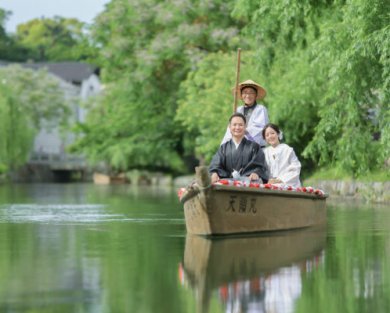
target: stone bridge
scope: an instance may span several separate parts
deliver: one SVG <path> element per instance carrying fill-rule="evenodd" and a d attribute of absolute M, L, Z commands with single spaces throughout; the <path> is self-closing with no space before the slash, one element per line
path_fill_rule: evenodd
<path fill-rule="evenodd" d="M 76 180 L 81 181 L 86 181 L 90 180 L 90 169 L 84 157 L 66 154 L 59 155 L 57 154 L 42 154 L 38 155 L 36 154 L 31 156 L 27 163 L 17 174 L 14 180 L 18 181 L 35 182 L 67 182 Z"/>

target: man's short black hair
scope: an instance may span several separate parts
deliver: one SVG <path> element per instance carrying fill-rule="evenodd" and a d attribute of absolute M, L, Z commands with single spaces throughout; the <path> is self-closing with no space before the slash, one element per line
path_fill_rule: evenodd
<path fill-rule="evenodd" d="M 247 121 L 246 123 L 246 119 L 245 116 L 241 113 L 239 113 L 235 112 L 237 113 L 232 114 L 230 118 L 229 119 L 229 124 L 234 117 L 238 117 L 242 118 L 246 126 Z"/>

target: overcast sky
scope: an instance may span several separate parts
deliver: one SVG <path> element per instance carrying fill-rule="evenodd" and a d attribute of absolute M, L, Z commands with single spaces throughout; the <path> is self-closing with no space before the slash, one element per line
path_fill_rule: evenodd
<path fill-rule="evenodd" d="M 51 18 L 55 16 L 59 16 L 67 18 L 76 18 L 82 22 L 91 23 L 93 22 L 94 17 L 104 10 L 104 5 L 110 2 L 110 0 L 0 0 L 0 8 L 4 9 L 8 11 L 12 11 L 12 13 L 5 25 L 6 27 L 6 31 L 10 33 L 14 33 L 18 24 L 24 23 L 32 19 L 44 17 L 47 18 Z"/>

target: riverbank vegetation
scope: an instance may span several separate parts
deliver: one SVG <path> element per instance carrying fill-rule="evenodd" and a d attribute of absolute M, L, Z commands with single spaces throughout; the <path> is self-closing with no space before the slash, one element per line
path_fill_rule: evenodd
<path fill-rule="evenodd" d="M 63 93 L 58 79 L 51 75 L 44 70 L 37 71 L 23 68 L 17 65 L 14 65 L 6 67 L 0 68 L 0 174 L 13 170 L 26 162 L 33 143 L 34 137 L 43 126 L 49 129 L 56 128 L 65 127 L 66 121 L 70 111 L 69 103 L 65 101 Z"/>
<path fill-rule="evenodd" d="M 82 135 L 72 149 L 89 157 L 92 162 L 104 161 L 117 170 L 141 169 L 162 170 L 177 174 L 192 171 L 194 158 L 206 164 L 216 150 L 225 131 L 228 118 L 232 111 L 233 98 L 231 90 L 235 83 L 236 49 L 242 48 L 241 80 L 250 78 L 264 85 L 267 91 L 265 104 L 268 108 L 271 121 L 280 125 L 284 132 L 287 143 L 294 147 L 304 166 L 303 172 L 310 173 L 317 168 L 342 168 L 344 173 L 354 178 L 389 169 L 386 163 L 390 157 L 390 118 L 389 101 L 390 79 L 390 37 L 389 2 L 384 0 L 316 1 L 225 1 L 170 1 L 112 0 L 91 26 L 88 40 L 80 40 L 79 46 L 91 60 L 100 66 L 105 89 L 98 101 L 87 105 L 90 113 L 86 122 L 74 127 Z"/>

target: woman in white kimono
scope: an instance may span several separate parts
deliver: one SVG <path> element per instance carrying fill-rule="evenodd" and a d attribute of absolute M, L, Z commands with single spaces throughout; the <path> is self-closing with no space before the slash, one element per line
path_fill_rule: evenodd
<path fill-rule="evenodd" d="M 277 125 L 270 123 L 263 128 L 262 134 L 268 145 L 264 150 L 267 166 L 269 173 L 269 183 L 273 184 L 286 185 L 291 186 L 296 188 L 301 186 L 299 177 L 300 175 L 301 165 L 292 147 L 280 142 L 282 138 L 282 133 Z"/>
<path fill-rule="evenodd" d="M 262 136 L 262 131 L 264 127 L 269 121 L 268 113 L 265 106 L 256 102 L 262 100 L 266 95 L 266 90 L 261 86 L 257 83 L 251 80 L 247 80 L 238 84 L 238 89 L 236 90 L 238 98 L 240 98 L 245 104 L 237 108 L 237 113 L 240 113 L 244 115 L 247 121 L 246 138 L 257 143 L 262 147 L 265 147 L 266 143 Z M 228 141 L 232 138 L 231 133 L 228 126 L 225 135 L 221 143 L 221 145 Z"/>

